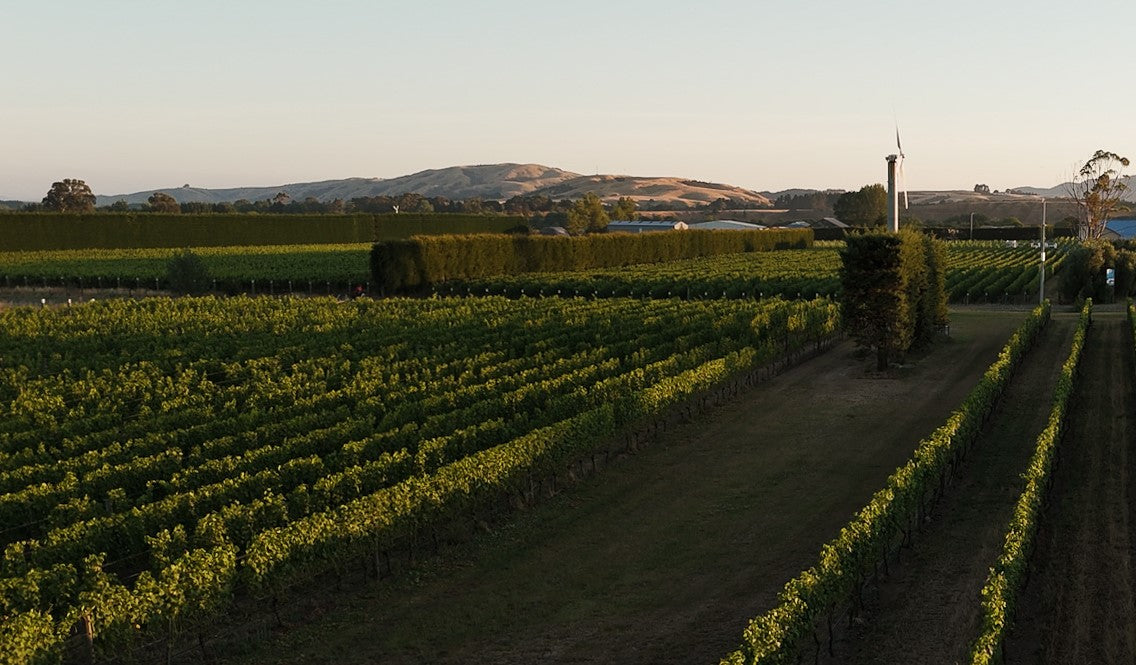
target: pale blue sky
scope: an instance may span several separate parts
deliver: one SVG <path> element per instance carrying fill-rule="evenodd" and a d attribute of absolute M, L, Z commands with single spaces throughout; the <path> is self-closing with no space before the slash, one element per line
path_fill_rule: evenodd
<path fill-rule="evenodd" d="M 60 177 L 84 178 L 100 195 L 190 184 L 207 187 L 269 185 L 355 176 L 388 177 L 460 164 L 534 162 L 584 173 L 682 176 L 768 190 L 802 187 L 851 189 L 882 180 L 897 118 L 903 135 L 909 189 L 968 189 L 980 181 L 995 188 L 1056 185 L 1099 147 L 1136 157 L 1136 85 L 1129 59 L 1136 22 L 1136 2 L 1099 1 L 1085 6 L 1048 0 L 998 2 L 774 1 L 600 1 L 366 2 L 358 0 L 286 1 L 3 0 L 0 198 L 38 199 Z"/>

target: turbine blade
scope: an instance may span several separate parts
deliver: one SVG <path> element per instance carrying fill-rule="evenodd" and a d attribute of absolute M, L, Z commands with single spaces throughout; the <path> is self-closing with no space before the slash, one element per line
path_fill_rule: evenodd
<path fill-rule="evenodd" d="M 899 174 L 900 186 L 903 192 L 904 200 L 904 208 L 905 210 L 909 209 L 908 195 L 903 167 L 903 157 L 901 152 L 898 166 Z"/>

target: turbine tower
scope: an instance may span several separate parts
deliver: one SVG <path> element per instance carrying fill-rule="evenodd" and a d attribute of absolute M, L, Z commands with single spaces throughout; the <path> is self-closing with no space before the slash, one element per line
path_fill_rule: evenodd
<path fill-rule="evenodd" d="M 902 150 L 899 132 L 897 124 L 896 129 L 896 138 L 898 154 L 891 154 L 886 157 L 888 165 L 888 176 L 887 197 L 888 201 L 887 222 L 887 227 L 890 232 L 899 233 L 899 199 L 898 194 L 899 186 L 903 187 L 904 201 L 904 209 L 908 209 L 908 200 L 903 171 L 903 161 L 905 156 Z M 897 174 L 899 182 L 897 184 Z"/>
<path fill-rule="evenodd" d="M 887 164 L 887 227 L 889 232 L 898 233 L 899 227 L 898 202 L 898 197 L 896 177 L 898 155 L 893 154 L 886 156 Z"/>

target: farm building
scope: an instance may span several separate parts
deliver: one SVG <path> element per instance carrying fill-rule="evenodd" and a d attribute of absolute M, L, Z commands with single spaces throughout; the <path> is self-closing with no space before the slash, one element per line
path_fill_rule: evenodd
<path fill-rule="evenodd" d="M 825 229 L 849 229 L 850 226 L 833 217 L 826 217 L 818 220 L 811 219 L 807 220 L 798 220 L 785 225 L 785 228 L 802 228 Z"/>
<path fill-rule="evenodd" d="M 675 230 L 684 230 L 688 229 L 688 224 L 680 221 L 667 221 L 640 220 L 636 221 L 613 221 L 608 224 L 607 229 L 608 232 L 625 232 L 634 233 L 651 232 Z"/>
<path fill-rule="evenodd" d="M 712 221 L 695 223 L 690 225 L 690 228 L 694 230 L 757 230 L 769 228 L 763 225 L 733 220 L 714 220 Z"/>
<path fill-rule="evenodd" d="M 1104 233 L 1105 237 L 1117 239 L 1131 239 L 1136 238 L 1136 218 L 1127 217 L 1129 218 L 1115 218 L 1108 221 Z"/>

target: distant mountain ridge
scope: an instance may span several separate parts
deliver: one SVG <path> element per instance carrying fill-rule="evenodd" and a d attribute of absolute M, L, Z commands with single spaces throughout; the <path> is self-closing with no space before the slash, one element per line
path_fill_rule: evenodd
<path fill-rule="evenodd" d="M 1070 196 L 1068 188 L 1071 183 L 1065 183 L 1049 188 L 1025 187 L 1014 188 L 1014 192 L 1031 194 L 1050 198 L 1061 198 Z M 1125 185 L 1129 188 L 1125 193 L 1124 199 L 1128 201 L 1136 202 L 1136 182 L 1133 181 L 1136 176 L 1128 176 L 1123 179 Z"/>
<path fill-rule="evenodd" d="M 143 204 L 155 192 L 167 193 L 180 203 L 192 202 L 213 203 L 265 200 L 285 191 L 294 201 L 312 197 L 322 201 L 415 193 L 428 197 L 442 197 L 454 200 L 465 200 L 474 198 L 504 200 L 519 195 L 543 195 L 555 199 L 578 198 L 591 191 L 607 200 L 625 196 L 638 200 L 672 201 L 703 205 L 722 197 L 759 206 L 771 205 L 770 199 L 758 192 L 734 186 L 679 178 L 602 175 L 587 176 L 537 164 L 506 164 L 463 166 L 427 170 L 394 178 L 353 178 L 263 187 L 211 189 L 188 186 L 148 190 L 127 194 L 97 196 L 97 205 L 104 206 L 123 199 L 129 204 Z"/>

